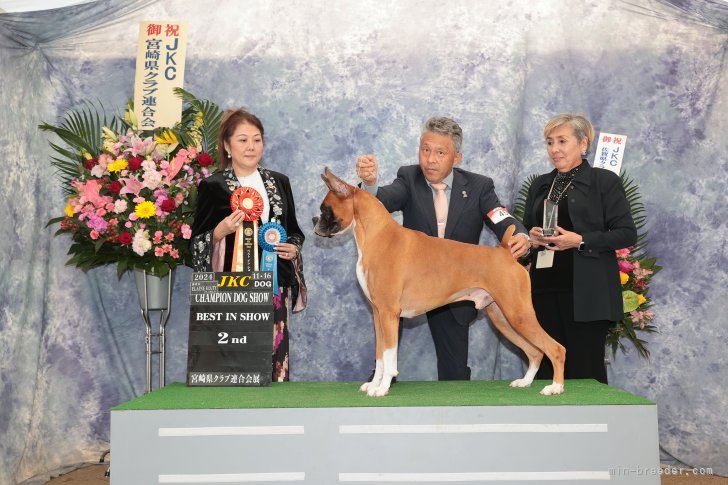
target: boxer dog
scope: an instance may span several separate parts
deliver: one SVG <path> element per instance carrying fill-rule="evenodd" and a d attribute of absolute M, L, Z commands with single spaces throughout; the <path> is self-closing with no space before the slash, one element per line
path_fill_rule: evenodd
<path fill-rule="evenodd" d="M 511 255 L 507 243 L 516 230 L 511 224 L 498 247 L 490 247 L 464 243 L 430 236 L 401 226 L 393 219 L 379 200 L 365 190 L 349 185 L 334 175 L 327 167 L 322 178 L 329 190 L 320 207 L 321 215 L 313 218 L 315 234 L 329 238 L 353 228 L 359 255 L 356 270 L 358 281 L 371 306 L 375 330 L 376 366 L 373 381 L 362 384 L 360 390 L 371 396 L 383 396 L 388 393 L 392 378 L 397 376 L 398 325 L 400 317 L 413 317 L 452 302 L 471 300 L 479 310 L 485 308 L 492 322 L 500 332 L 526 354 L 529 364 L 525 377 L 510 382 L 512 387 L 530 387 L 545 352 L 554 367 L 553 383 L 540 390 L 543 395 L 561 394 L 564 390 L 565 349 L 544 331 L 537 320 L 532 304 L 529 274 Z"/>

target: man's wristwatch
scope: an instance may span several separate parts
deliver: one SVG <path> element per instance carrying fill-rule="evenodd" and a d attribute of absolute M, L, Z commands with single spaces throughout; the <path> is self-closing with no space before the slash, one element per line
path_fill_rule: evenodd
<path fill-rule="evenodd" d="M 578 251 L 580 252 L 585 250 L 585 242 L 582 240 L 579 245 L 578 247 Z"/>

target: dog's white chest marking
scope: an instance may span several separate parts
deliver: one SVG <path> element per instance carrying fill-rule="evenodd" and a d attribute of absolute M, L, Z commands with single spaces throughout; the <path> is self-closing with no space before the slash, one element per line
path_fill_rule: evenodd
<path fill-rule="evenodd" d="M 358 281 L 365 295 L 370 302 L 372 298 L 368 289 L 367 277 L 367 273 L 363 266 L 362 261 L 362 252 L 357 240 L 358 261 L 357 259 L 356 272 Z M 356 240 L 356 234 L 355 236 L 355 242 Z"/>

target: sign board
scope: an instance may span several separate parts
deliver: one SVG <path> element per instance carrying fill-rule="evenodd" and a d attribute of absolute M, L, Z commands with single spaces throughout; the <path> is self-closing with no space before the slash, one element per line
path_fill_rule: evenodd
<path fill-rule="evenodd" d="M 172 127 L 181 120 L 182 100 L 172 92 L 177 87 L 183 87 L 186 50 L 187 23 L 176 21 L 142 21 L 140 25 L 140 32 L 137 52 L 134 97 L 134 111 L 141 130 L 151 130 L 162 127 Z"/>
<path fill-rule="evenodd" d="M 272 355 L 274 311 L 273 298 L 273 272 L 231 273 L 209 273 L 197 272 L 192 274 L 190 304 L 187 386 L 270 386 L 272 375 Z"/>
<path fill-rule="evenodd" d="M 596 150 L 594 163 L 594 167 L 606 169 L 612 171 L 619 176 L 623 158 L 627 139 L 625 135 L 612 134 L 608 133 L 600 133 Z"/>

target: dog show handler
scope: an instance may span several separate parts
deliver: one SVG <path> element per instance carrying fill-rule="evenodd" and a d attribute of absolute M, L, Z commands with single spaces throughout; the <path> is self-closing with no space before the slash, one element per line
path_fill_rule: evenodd
<path fill-rule="evenodd" d="M 419 145 L 419 165 L 400 166 L 396 178 L 390 185 L 378 186 L 378 161 L 374 155 L 360 155 L 356 162 L 357 174 L 366 190 L 378 198 L 389 212 L 402 211 L 404 227 L 420 231 L 430 236 L 440 237 L 478 245 L 484 223 L 501 241 L 508 225 L 516 224 L 516 234 L 508 242 L 512 256 L 518 258 L 525 255 L 530 249 L 529 235 L 523 225 L 510 215 L 496 195 L 493 181 L 488 177 L 456 168 L 462 159 L 461 147 L 463 135 L 461 127 L 454 120 L 444 117 L 433 117 L 426 122 L 422 130 Z M 468 354 L 469 324 L 476 318 L 477 312 L 472 301 L 447 304 L 426 313 L 436 352 L 438 380 L 470 380 L 471 371 L 467 364 Z"/>

